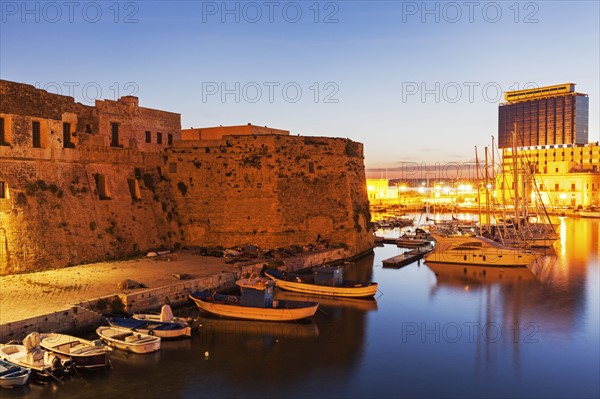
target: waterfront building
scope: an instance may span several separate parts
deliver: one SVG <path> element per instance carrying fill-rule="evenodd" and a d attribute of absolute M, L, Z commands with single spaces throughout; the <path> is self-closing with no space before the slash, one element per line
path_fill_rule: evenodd
<path fill-rule="evenodd" d="M 600 146 L 598 142 L 581 145 L 571 144 L 521 147 L 516 149 L 517 162 L 521 177 L 526 167 L 535 179 L 529 185 L 527 192 L 534 194 L 538 191 L 540 200 L 547 206 L 554 207 L 574 207 L 596 205 L 600 204 Z M 502 173 L 498 178 L 498 186 L 500 190 L 506 189 L 514 196 L 513 158 L 514 154 L 511 148 L 503 149 Z"/>
<path fill-rule="evenodd" d="M 600 181 L 600 147 L 597 143 L 588 143 L 588 95 L 575 92 L 575 83 L 560 84 L 532 89 L 506 92 L 503 96 L 507 102 L 499 105 L 498 145 L 502 152 L 501 172 L 497 177 L 497 198 L 514 198 L 515 192 L 514 171 L 519 176 L 518 189 L 519 196 L 526 195 L 527 202 L 532 203 L 537 199 L 548 207 L 584 207 L 599 203 Z"/>
<path fill-rule="evenodd" d="M 512 135 L 515 125 L 517 129 L 515 146 L 520 147 L 573 144 L 588 144 L 588 118 L 589 100 L 587 94 L 577 93 L 573 82 L 565 84 L 513 91 L 504 93 L 505 103 L 500 103 L 498 117 L 498 148 L 509 148 L 513 146 Z"/>
<path fill-rule="evenodd" d="M 374 200 L 391 199 L 398 199 L 398 192 L 397 187 L 389 187 L 389 179 L 366 179 L 368 197 L 371 202 Z"/>

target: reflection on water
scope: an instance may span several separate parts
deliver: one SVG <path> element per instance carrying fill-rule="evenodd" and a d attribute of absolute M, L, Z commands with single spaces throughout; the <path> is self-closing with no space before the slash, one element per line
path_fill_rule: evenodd
<path fill-rule="evenodd" d="M 594 397 L 600 396 L 599 365 L 599 310 L 598 220 L 560 220 L 561 240 L 555 243 L 555 254 L 543 256 L 528 268 L 517 269 L 414 263 L 398 270 L 381 268 L 381 261 L 398 253 L 396 246 L 387 245 L 376 249 L 374 254 L 344 267 L 348 279 L 378 281 L 380 290 L 376 301 L 323 299 L 319 310 L 311 321 L 298 323 L 247 322 L 200 316 L 196 307 L 187 308 L 185 316 L 194 316 L 202 326 L 190 340 L 164 342 L 162 350 L 152 355 L 131 355 L 121 352 L 113 354 L 113 370 L 74 377 L 62 383 L 2 392 L 3 396 L 16 397 L 104 398 L 111 397 L 145 398 L 246 397 L 353 397 L 357 398 L 444 397 Z"/>

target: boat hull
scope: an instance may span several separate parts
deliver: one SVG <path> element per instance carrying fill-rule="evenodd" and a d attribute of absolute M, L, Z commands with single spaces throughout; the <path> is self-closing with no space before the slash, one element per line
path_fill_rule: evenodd
<path fill-rule="evenodd" d="M 289 321 L 298 320 L 310 317 L 314 315 L 318 307 L 318 303 L 312 302 L 307 302 L 305 306 L 286 307 L 286 305 L 300 303 L 293 301 L 278 301 L 279 307 L 263 308 L 237 305 L 233 304 L 213 302 L 200 298 L 195 297 L 193 293 L 190 297 L 196 304 L 199 309 L 208 313 L 224 317 L 251 320 L 274 321 Z"/>
<path fill-rule="evenodd" d="M 131 330 L 131 331 L 158 337 L 164 339 L 174 339 L 191 337 L 191 327 L 173 323 L 167 323 L 157 322 L 135 319 L 125 319 L 115 318 L 113 319 L 109 319 L 109 324 L 114 327 Z"/>
<path fill-rule="evenodd" d="M 600 218 L 600 211 L 580 211 L 579 214 L 581 217 L 592 218 Z"/>
<path fill-rule="evenodd" d="M 535 260 L 536 257 L 530 255 L 525 257 L 517 256 L 519 257 L 500 255 L 493 255 L 491 256 L 483 254 L 476 255 L 474 254 L 452 254 L 452 256 L 445 254 L 436 254 L 432 252 L 424 257 L 426 263 L 439 263 L 463 265 L 502 267 L 525 267 Z"/>
<path fill-rule="evenodd" d="M 96 346 L 93 342 L 76 337 L 62 334 L 51 334 L 41 340 L 40 346 L 48 351 L 71 358 L 76 368 L 80 368 L 89 369 L 107 367 L 111 365 L 110 358 L 111 349 L 105 346 Z"/>
<path fill-rule="evenodd" d="M 156 314 L 143 314 L 139 313 L 141 314 L 133 314 L 132 317 L 133 319 L 140 320 L 156 322 L 163 322 L 181 325 L 184 326 L 188 326 L 188 322 L 189 321 L 184 318 L 179 317 L 175 317 L 169 321 L 165 321 L 161 320 L 160 315 Z"/>
<path fill-rule="evenodd" d="M 397 246 L 407 248 L 419 247 L 428 245 L 432 242 L 428 240 L 421 240 L 417 239 L 413 240 L 403 240 L 399 239 L 395 242 Z"/>
<path fill-rule="evenodd" d="M 16 365 L 7 361 L 0 361 L 0 388 L 13 388 L 21 386 L 27 384 L 31 376 L 31 370 L 27 368 Z"/>
<path fill-rule="evenodd" d="M 315 295 L 345 297 L 362 298 L 373 297 L 376 293 L 378 289 L 377 283 L 375 283 L 361 287 L 350 287 L 326 286 L 288 281 L 276 278 L 268 274 L 267 275 L 275 281 L 277 287 L 284 290 L 301 293 Z"/>
<path fill-rule="evenodd" d="M 436 241 L 435 250 L 429 253 L 424 256 L 425 262 L 430 263 L 439 263 L 503 267 L 524 267 L 536 260 L 540 255 L 534 252 L 503 247 L 497 244 L 480 245 L 480 247 L 469 247 L 469 243 L 486 241 L 480 238 L 470 238 L 466 237 L 446 238 L 439 236 L 435 236 Z"/>
<path fill-rule="evenodd" d="M 31 370 L 32 376 L 38 379 L 46 379 L 55 378 L 72 372 L 73 368 L 73 362 L 71 358 L 59 354 L 51 353 L 46 354 L 34 363 L 29 363 L 25 361 L 27 352 L 23 345 L 4 345 L 0 350 L 0 359 L 13 364 L 17 366 Z M 60 363 L 59 367 L 55 368 L 53 363 L 57 358 Z"/>
<path fill-rule="evenodd" d="M 108 333 L 108 329 L 113 330 L 117 330 L 116 328 L 108 327 L 99 327 L 96 331 L 102 340 L 108 345 L 114 348 L 134 353 L 141 354 L 151 353 L 160 350 L 161 343 L 160 338 L 139 333 L 135 333 L 121 329 L 120 330 L 118 335 L 111 335 Z M 138 341 L 128 342 L 118 338 L 121 336 L 124 338 L 128 336 L 133 336 L 135 335 L 139 337 Z"/>

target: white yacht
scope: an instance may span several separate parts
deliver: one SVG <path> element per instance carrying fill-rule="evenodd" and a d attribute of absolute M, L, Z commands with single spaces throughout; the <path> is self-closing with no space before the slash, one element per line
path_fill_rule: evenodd
<path fill-rule="evenodd" d="M 528 250 L 508 247 L 491 240 L 478 236 L 450 235 L 444 235 L 437 233 L 430 233 L 435 240 L 435 250 L 424 256 L 426 263 L 446 263 L 470 265 L 481 265 L 503 267 L 525 267 L 535 260 L 540 254 Z"/>

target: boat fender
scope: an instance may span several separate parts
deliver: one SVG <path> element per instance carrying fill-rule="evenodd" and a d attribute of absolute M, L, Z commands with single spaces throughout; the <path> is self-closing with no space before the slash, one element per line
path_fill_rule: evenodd
<path fill-rule="evenodd" d="M 148 333 L 149 335 L 153 336 L 155 334 L 153 330 L 149 330 Z"/>

